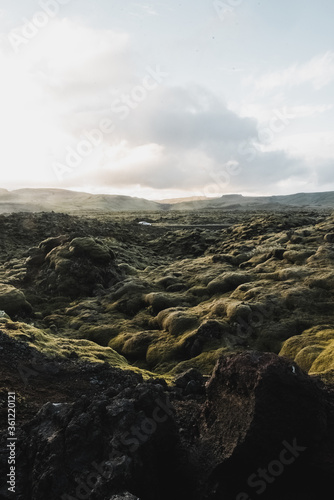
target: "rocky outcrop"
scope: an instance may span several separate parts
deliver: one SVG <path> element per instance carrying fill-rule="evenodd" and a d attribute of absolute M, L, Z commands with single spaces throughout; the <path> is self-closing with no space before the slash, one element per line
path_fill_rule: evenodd
<path fill-rule="evenodd" d="M 333 460 L 328 453 L 329 448 L 333 450 L 333 396 L 329 397 L 322 384 L 306 375 L 297 365 L 275 355 L 267 353 L 250 352 L 220 359 L 207 386 L 207 400 L 204 405 L 200 427 L 199 447 L 203 458 L 201 462 L 203 475 L 202 498 L 213 499 L 252 499 L 258 495 L 267 500 L 318 498 L 319 491 L 326 491 L 325 486 L 330 484 L 326 471 L 333 470 Z"/>
<path fill-rule="evenodd" d="M 248 352 L 220 358 L 207 385 L 198 371 L 192 369 L 176 378 L 175 385 L 169 386 L 161 379 L 143 380 L 140 375 L 103 366 L 93 366 L 83 372 L 84 366 L 69 361 L 58 366 L 55 382 L 61 376 L 64 384 L 66 375 L 76 378 L 74 368 L 81 371 L 82 382 L 88 377 L 98 389 L 78 398 L 49 402 L 43 405 L 33 419 L 20 426 L 18 431 L 17 500 L 71 500 L 76 499 L 113 500 L 170 500 L 250 500 L 258 497 L 267 500 L 312 500 L 322 497 L 331 484 L 334 467 L 334 403 L 333 392 L 316 379 L 312 379 L 293 363 L 274 354 Z M 11 498 L 4 485 L 0 491 L 2 499 Z M 5 431 L 0 438 L 5 443 Z M 3 470 L 5 465 L 2 458 L 0 464 Z"/>
<path fill-rule="evenodd" d="M 119 281 L 121 274 L 116 265 L 114 252 L 99 240 L 91 237 L 82 237 L 72 238 L 61 235 L 62 236 L 49 238 L 41 242 L 38 247 L 33 247 L 28 250 L 26 263 L 27 267 L 27 274 L 26 281 L 35 285 L 46 293 L 67 296 L 73 298 L 91 295 L 101 287 L 103 289 L 112 285 Z"/>
<path fill-rule="evenodd" d="M 175 412 L 162 386 L 158 384 L 141 382 L 139 377 L 108 372 L 115 378 L 110 389 L 95 396 L 92 400 L 84 396 L 74 403 L 46 403 L 33 420 L 23 428 L 20 438 L 20 447 L 21 455 L 17 472 L 20 477 L 17 500 L 29 500 L 88 498 L 94 500 L 124 497 L 119 492 L 129 490 L 137 497 L 153 500 L 174 498 L 181 499 L 186 492 L 182 485 L 184 464 L 178 431 L 174 416 Z M 125 498 L 133 498 L 129 494 Z"/>

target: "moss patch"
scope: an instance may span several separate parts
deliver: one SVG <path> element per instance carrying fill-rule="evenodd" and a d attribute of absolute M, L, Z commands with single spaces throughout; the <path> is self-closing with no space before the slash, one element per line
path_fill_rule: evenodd
<path fill-rule="evenodd" d="M 297 336 L 292 337 L 283 344 L 280 355 L 295 361 L 299 366 L 311 375 L 319 375 L 324 381 L 334 383 L 334 329 L 326 326 L 318 326 L 310 329 Z"/>
<path fill-rule="evenodd" d="M 6 319 L 1 319 L 1 328 L 12 338 L 26 342 L 31 346 L 34 347 L 41 352 L 51 358 L 58 357 L 70 358 L 75 353 L 76 358 L 94 363 L 102 363 L 106 362 L 115 367 L 126 369 L 132 368 L 124 357 L 109 347 L 102 347 L 91 341 L 83 339 L 71 339 L 55 336 L 30 325 L 23 323 L 15 323 Z"/>

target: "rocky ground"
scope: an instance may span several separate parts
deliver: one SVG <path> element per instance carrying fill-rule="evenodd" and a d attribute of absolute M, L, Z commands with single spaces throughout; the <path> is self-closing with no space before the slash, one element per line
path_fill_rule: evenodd
<path fill-rule="evenodd" d="M 254 498 L 277 500 L 318 499 L 331 483 L 334 465 L 334 410 L 333 393 L 334 371 L 334 217 L 330 210 L 283 210 L 270 212 L 252 211 L 152 212 L 144 215 L 119 213 L 80 217 L 51 213 L 0 215 L 0 366 L 1 478 L 6 478 L 8 452 L 7 445 L 7 391 L 16 391 L 17 423 L 16 492 L 18 500 L 89 498 L 98 500 L 221 499 L 250 500 Z M 4 480 L 0 489 L 0 498 L 13 498 Z M 144 219 L 150 226 L 137 224 Z"/>

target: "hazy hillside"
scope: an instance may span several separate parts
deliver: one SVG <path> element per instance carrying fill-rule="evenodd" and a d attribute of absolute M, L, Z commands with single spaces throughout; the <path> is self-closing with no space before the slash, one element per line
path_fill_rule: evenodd
<path fill-rule="evenodd" d="M 297 207 L 334 207 L 334 192 L 325 192 L 321 193 L 300 193 L 291 195 L 254 197 L 246 197 L 239 194 L 224 195 L 219 198 L 214 198 L 203 200 L 187 201 L 185 200 L 180 203 L 176 203 L 171 206 L 171 210 L 194 210 L 227 208 L 232 209 L 243 209 L 248 208 L 274 209 L 282 206 Z"/>
<path fill-rule="evenodd" d="M 122 211 L 137 212 L 167 210 L 184 210 L 227 209 L 246 209 L 250 208 L 273 209 L 281 207 L 325 207 L 323 208 L 334 207 L 334 192 L 312 193 L 301 193 L 283 196 L 246 197 L 239 194 L 226 195 L 216 198 L 193 197 L 177 200 L 163 200 L 159 202 L 127 196 L 98 194 L 92 194 L 60 189 L 22 189 L 11 191 L 0 189 L 0 213 L 31 212 L 64 212 L 68 213 L 87 212 L 107 212 Z"/>
<path fill-rule="evenodd" d="M 155 202 L 143 199 L 125 196 L 111 195 L 96 195 L 59 189 L 22 189 L 13 191 L 0 190 L 0 213 L 19 212 L 23 211 L 32 212 L 48 211 L 61 212 L 96 211 L 100 212 L 125 211 L 153 211 L 163 209 L 163 205 Z"/>

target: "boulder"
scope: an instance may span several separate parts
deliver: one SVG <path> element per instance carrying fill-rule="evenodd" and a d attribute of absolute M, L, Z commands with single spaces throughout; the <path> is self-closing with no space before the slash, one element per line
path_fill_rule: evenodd
<path fill-rule="evenodd" d="M 132 383 L 130 388 L 125 385 L 126 374 L 122 377 L 115 372 L 115 380 L 120 380 L 124 388 L 100 393 L 91 398 L 84 396 L 74 403 L 46 403 L 21 434 L 18 452 L 24 450 L 17 465 L 17 473 L 20 478 L 17 485 L 17 499 L 27 499 L 26 492 L 30 491 L 29 498 L 36 500 L 52 500 L 76 498 L 127 500 L 142 498 L 149 500 L 168 500 L 172 498 L 179 500 L 185 498 L 184 478 L 175 457 L 178 457 L 179 437 L 172 406 L 161 385 L 155 384 Z"/>
<path fill-rule="evenodd" d="M 90 237 L 80 237 L 74 239 L 70 242 L 69 251 L 76 257 L 83 257 L 91 260 L 94 264 L 106 265 L 116 258 L 112 250 L 107 247 L 100 241 Z"/>
<path fill-rule="evenodd" d="M 2 310 L 10 316 L 14 316 L 22 314 L 28 314 L 32 311 L 32 307 L 27 301 L 23 292 L 22 292 L 13 286 L 1 283 L 0 284 L 0 310 Z"/>
<path fill-rule="evenodd" d="M 64 235 L 42 241 L 37 248 L 33 246 L 27 260 L 27 281 L 32 282 L 45 292 L 74 298 L 82 296 L 89 296 L 117 283 L 123 276 L 114 261 L 115 257 L 111 249 L 99 240 L 89 237 L 81 237 L 75 238 L 70 241 Z"/>
<path fill-rule="evenodd" d="M 37 267 L 41 266 L 44 262 L 45 257 L 45 253 L 42 248 L 37 247 L 33 247 L 27 250 L 27 258 L 25 264 L 30 267 L 37 266 Z"/>
<path fill-rule="evenodd" d="M 320 497 L 319 491 L 324 485 L 323 476 L 317 474 L 318 467 L 327 467 L 333 471 L 333 461 L 321 447 L 326 447 L 327 420 L 325 396 L 318 383 L 309 377 L 290 361 L 269 353 L 246 352 L 246 353 L 221 358 L 218 362 L 207 386 L 207 400 L 203 409 L 200 433 L 200 461 L 205 487 L 202 498 L 213 500 L 229 499 L 250 500 L 260 493 L 263 500 L 300 499 L 312 499 Z"/>

